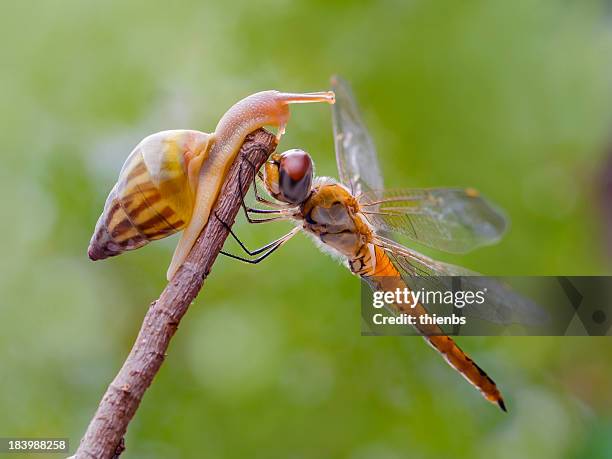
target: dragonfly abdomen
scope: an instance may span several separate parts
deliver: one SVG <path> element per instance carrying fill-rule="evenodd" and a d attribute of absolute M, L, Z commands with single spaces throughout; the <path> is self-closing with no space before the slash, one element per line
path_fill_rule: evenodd
<path fill-rule="evenodd" d="M 442 330 L 436 324 L 422 324 L 419 319 L 428 313 L 425 307 L 419 303 L 413 305 L 395 304 L 394 308 L 399 312 L 416 317 L 416 323 L 415 327 L 429 345 L 441 354 L 448 364 L 456 370 L 470 383 L 489 401 L 498 405 L 502 410 L 506 411 L 505 405 L 502 396 L 495 383 L 456 343 L 451 337 L 444 335 Z M 369 257 L 370 263 L 368 268 L 366 261 L 371 250 L 360 250 L 358 256 L 348 262 L 351 267 L 364 266 L 359 274 L 377 291 L 392 291 L 409 289 L 398 270 L 382 248 L 374 245 L 374 257 Z M 371 261 L 375 259 L 376 263 L 372 265 Z"/>
<path fill-rule="evenodd" d="M 500 392 L 496 384 L 456 343 L 453 339 L 445 335 L 425 336 L 425 340 L 429 344 L 442 355 L 449 365 L 456 369 L 465 379 L 480 391 L 487 400 L 498 405 L 504 411 L 506 411 L 506 407 Z"/>
<path fill-rule="evenodd" d="M 362 244 L 356 255 L 348 260 L 349 266 L 353 273 L 365 278 L 401 277 L 399 272 L 394 265 L 383 249 L 376 245 L 372 244 Z"/>

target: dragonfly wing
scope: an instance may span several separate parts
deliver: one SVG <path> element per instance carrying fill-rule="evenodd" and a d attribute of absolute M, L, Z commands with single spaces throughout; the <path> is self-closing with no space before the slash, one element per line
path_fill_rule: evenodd
<path fill-rule="evenodd" d="M 333 76 L 331 83 L 336 96 L 336 102 L 332 107 L 335 150 L 340 181 L 356 196 L 366 191 L 383 188 L 383 180 L 374 144 L 363 122 L 355 99 L 348 83 L 338 76 Z"/>
<path fill-rule="evenodd" d="M 454 253 L 465 253 L 480 246 L 492 244 L 498 241 L 506 230 L 507 221 L 503 213 L 472 189 L 461 189 L 441 188 L 439 189 L 418 189 L 376 190 L 365 193 L 359 198 L 363 213 L 371 224 L 378 230 L 400 233 L 417 242 L 432 248 Z"/>
<path fill-rule="evenodd" d="M 461 311 L 467 317 L 471 317 L 502 325 L 520 324 L 530 326 L 542 325 L 548 321 L 548 314 L 539 306 L 530 300 L 497 281 L 461 267 L 437 261 L 381 236 L 376 236 L 376 243 L 386 251 L 408 286 L 414 288 L 416 278 L 418 286 L 433 291 L 452 291 L 452 277 L 461 276 L 461 288 L 465 291 L 474 291 L 486 289 L 486 300 L 483 304 L 473 303 Z"/>

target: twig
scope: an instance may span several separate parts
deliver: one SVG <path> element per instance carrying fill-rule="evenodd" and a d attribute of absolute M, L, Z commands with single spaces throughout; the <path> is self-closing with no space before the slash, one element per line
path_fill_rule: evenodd
<path fill-rule="evenodd" d="M 74 457 L 78 459 L 90 458 L 103 459 L 117 457 L 123 450 L 123 439 L 129 423 L 135 414 L 142 398 L 163 363 L 170 341 L 177 329 L 180 321 L 199 292 L 228 234 L 228 230 L 219 219 L 231 226 L 241 205 L 241 196 L 238 190 L 240 176 L 242 180 L 243 194 L 247 191 L 255 172 L 253 167 L 244 167 L 243 160 L 247 160 L 259 168 L 276 147 L 276 137 L 261 128 L 249 135 L 242 146 L 237 159 L 232 166 L 207 225 L 200 235 L 185 263 L 165 288 L 158 300 L 153 302 L 145 316 L 140 331 L 131 351 L 119 372 L 107 389 Z M 219 218 L 215 218 L 215 211 Z"/>

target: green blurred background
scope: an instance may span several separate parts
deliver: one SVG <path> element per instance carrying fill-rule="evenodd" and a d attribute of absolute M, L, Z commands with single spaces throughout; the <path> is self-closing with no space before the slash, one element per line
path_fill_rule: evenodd
<path fill-rule="evenodd" d="M 470 1 L 290 2 L 225 2 L 4 2 L 0 10 L 0 112 L 2 224 L 0 280 L 0 436 L 69 436 L 74 450 L 106 387 L 127 355 L 148 305 L 165 286 L 165 273 L 176 237 L 105 262 L 91 263 L 85 254 L 92 229 L 126 156 L 140 139 L 155 131 L 177 128 L 212 130 L 221 114 L 238 99 L 262 89 L 309 91 L 326 89 L 331 73 L 340 73 L 352 83 L 380 154 L 388 186 L 474 186 L 507 210 L 513 225 L 504 242 L 463 257 L 441 257 L 487 274 L 605 274 L 611 272 L 598 193 L 612 122 L 611 66 L 612 10 L 602 1 Z M 340 264 L 318 252 L 307 238 L 300 235 L 264 263 L 254 267 L 221 258 L 173 340 L 167 359 L 129 429 L 125 458 L 344 458 L 355 459 L 521 457 L 612 458 L 612 348 L 609 338 L 463 338 L 460 342 L 500 385 L 510 408 L 507 415 L 487 403 L 418 338 L 360 337 L 359 284 Z M 292 120 L 280 148 L 301 147 L 313 153 L 319 174 L 335 176 L 329 106 L 294 106 Z M 241 221 L 235 227 L 249 246 L 256 247 L 288 230 L 287 224 L 250 226 Z"/>

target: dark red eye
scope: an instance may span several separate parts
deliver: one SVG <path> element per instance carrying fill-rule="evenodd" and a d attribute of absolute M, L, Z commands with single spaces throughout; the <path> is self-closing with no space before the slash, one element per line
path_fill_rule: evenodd
<path fill-rule="evenodd" d="M 308 153 L 298 149 L 293 149 L 282 153 L 280 162 L 281 168 L 292 180 L 297 181 L 301 180 L 308 172 L 312 170 L 312 162 Z"/>
<path fill-rule="evenodd" d="M 279 171 L 280 175 L 279 179 L 280 190 L 287 202 L 298 204 L 303 202 L 309 194 L 312 182 L 312 161 L 309 154 L 302 150 L 296 149 L 289 150 L 281 154 Z"/>

